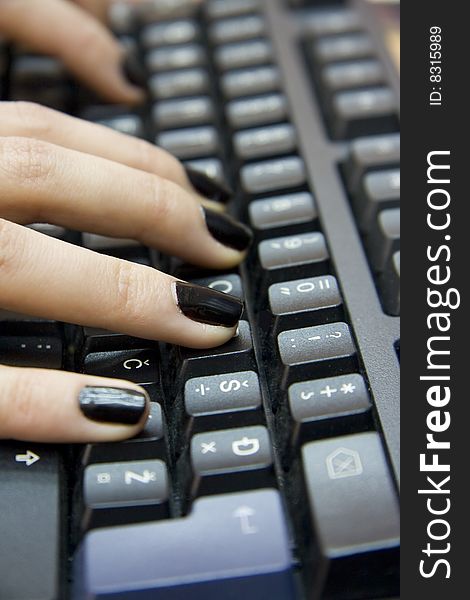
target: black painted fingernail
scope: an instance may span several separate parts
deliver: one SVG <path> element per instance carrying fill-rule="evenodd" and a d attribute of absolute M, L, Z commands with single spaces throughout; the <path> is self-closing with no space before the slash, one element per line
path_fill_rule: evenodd
<path fill-rule="evenodd" d="M 139 59 L 136 52 L 133 50 L 128 50 L 125 55 L 122 65 L 122 69 L 125 76 L 128 80 L 131 83 L 146 90 L 148 89 L 148 83 L 146 71 Z"/>
<path fill-rule="evenodd" d="M 253 235 L 250 229 L 229 215 L 222 213 L 203 207 L 204 214 L 208 230 L 215 239 L 224 245 L 240 251 L 246 250 L 249 246 L 253 238 Z"/>
<path fill-rule="evenodd" d="M 211 325 L 229 327 L 234 327 L 238 322 L 243 311 L 243 303 L 239 298 L 214 290 L 210 288 L 189 283 L 178 281 L 175 283 L 177 303 L 183 314 L 187 317 L 195 321 Z"/>
<path fill-rule="evenodd" d="M 218 182 L 214 179 L 199 171 L 188 166 L 185 166 L 186 173 L 191 183 L 196 190 L 198 192 L 203 196 L 211 200 L 223 203 L 227 203 L 233 195 L 233 191 L 229 187 Z"/>
<path fill-rule="evenodd" d="M 86 417 L 95 421 L 130 425 L 134 425 L 138 423 L 142 417 L 146 409 L 147 399 L 146 395 L 138 391 L 130 389 L 107 387 L 102 387 L 86 386 L 80 391 L 79 398 L 79 405 L 81 410 Z"/>

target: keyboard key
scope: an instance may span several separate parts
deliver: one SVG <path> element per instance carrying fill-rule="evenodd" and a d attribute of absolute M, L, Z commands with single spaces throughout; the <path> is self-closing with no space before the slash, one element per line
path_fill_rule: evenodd
<path fill-rule="evenodd" d="M 63 494 L 65 484 L 63 480 L 64 466 L 58 448 L 20 442 L 0 442 L 0 466 L 1 480 L 0 507 L 1 523 L 0 552 L 2 557 L 0 563 L 0 596 L 6 600 L 23 600 L 30 597 L 36 600 L 50 600 L 61 596 L 62 567 L 64 560 L 62 537 L 66 533 L 60 529 L 65 522 Z"/>
<path fill-rule="evenodd" d="M 203 47 L 197 44 L 189 44 L 181 46 L 155 49 L 149 52 L 146 57 L 146 64 L 149 71 L 153 73 L 159 71 L 198 67 L 205 65 L 206 61 L 206 55 Z"/>
<path fill-rule="evenodd" d="M 99 328 L 87 327 L 81 328 L 80 344 L 80 354 L 83 356 L 97 352 L 106 352 L 128 349 L 137 349 L 152 343 L 148 340 L 143 339 Z"/>
<path fill-rule="evenodd" d="M 296 596 L 291 565 L 290 543 L 279 493 L 273 489 L 248 492 L 203 498 L 195 502 L 192 513 L 187 518 L 94 531 L 86 535 L 75 561 L 75 585 L 77 598 L 91 597 L 97 600 L 106 600 L 110 589 L 123 600 L 134 600 L 137 590 L 152 596 L 180 598 L 186 600 L 218 600 L 231 597 L 242 597 L 246 600 L 259 600 L 263 595 L 273 600 L 294 600 Z M 133 548 L 133 560 L 129 560 L 129 548 Z"/>
<path fill-rule="evenodd" d="M 119 462 L 125 460 L 142 460 L 158 458 L 164 460 L 167 458 L 167 454 L 165 438 L 165 424 L 164 417 L 161 406 L 158 402 L 151 402 L 149 416 L 143 430 L 138 436 L 119 442 L 114 442 L 91 444 L 87 444 L 82 456 L 82 465 L 89 465 L 94 463 L 111 462 Z"/>
<path fill-rule="evenodd" d="M 256 67 L 231 71 L 221 76 L 220 83 L 224 95 L 228 98 L 234 98 L 244 96 L 250 96 L 279 90 L 281 84 L 279 71 L 276 67 L 270 66 Z"/>
<path fill-rule="evenodd" d="M 36 223 L 29 225 L 27 227 L 48 236 L 58 239 L 66 240 L 68 232 L 64 227 L 53 225 L 46 223 Z"/>
<path fill-rule="evenodd" d="M 289 153 L 295 151 L 297 143 L 295 128 L 289 124 L 282 124 L 242 131 L 235 134 L 233 138 L 234 151 L 239 159 L 246 160 Z"/>
<path fill-rule="evenodd" d="M 234 69 L 255 66 L 270 62 L 271 58 L 273 54 L 273 50 L 270 43 L 264 40 L 255 40 L 253 41 L 223 45 L 216 50 L 215 55 L 215 60 L 219 69 L 224 70 Z"/>
<path fill-rule="evenodd" d="M 335 138 L 339 139 L 386 132 L 396 130 L 398 126 L 397 115 L 397 106 L 395 97 L 391 89 L 384 87 L 378 87 L 365 90 L 344 91 L 334 95 L 332 101 L 332 131 Z"/>
<path fill-rule="evenodd" d="M 191 486 L 191 496 L 202 495 L 263 487 L 271 487 L 275 485 L 271 447 L 267 429 L 261 426 L 237 428 L 198 434 L 191 439 L 191 461 L 194 477 Z"/>
<path fill-rule="evenodd" d="M 353 10 L 341 8 L 338 9 L 335 8 L 312 12 L 312 14 L 302 15 L 304 28 L 307 33 L 317 37 L 342 34 L 358 31 L 362 29 L 363 23 L 359 12 Z"/>
<path fill-rule="evenodd" d="M 357 194 L 352 197 L 353 206 L 360 229 L 365 232 L 368 232 L 376 221 L 378 213 L 382 210 L 390 208 L 398 208 L 400 199 L 400 169 L 390 169 L 369 173 L 364 176 L 361 187 Z"/>
<path fill-rule="evenodd" d="M 217 154 L 219 147 L 219 140 L 217 130 L 211 126 L 205 126 L 179 130 L 162 132 L 156 137 L 156 143 L 180 159 L 186 159 L 207 156 Z"/>
<path fill-rule="evenodd" d="M 290 281 L 286 281 L 270 286 L 268 291 L 269 305 L 272 320 L 271 327 L 275 334 L 286 329 L 293 329 L 302 324 L 307 325 L 319 324 L 336 320 L 342 316 L 342 300 L 335 277 L 329 276 L 323 276 Z"/>
<path fill-rule="evenodd" d="M 60 326 L 56 322 L 8 321 L 0 321 L 0 363 L 11 366 L 61 369 L 63 361 L 63 340 Z"/>
<path fill-rule="evenodd" d="M 228 103 L 226 109 L 226 116 L 232 128 L 237 129 L 282 121 L 287 117 L 287 102 L 285 96 L 278 94 L 270 94 L 272 95 L 233 100 Z"/>
<path fill-rule="evenodd" d="M 177 127 L 183 127 L 193 125 L 203 125 L 211 122 L 214 117 L 214 107 L 210 98 L 206 97 L 198 97 L 187 99 L 176 99 L 160 101 L 154 105 L 152 112 L 152 118 L 154 123 L 157 128 L 162 129 Z"/>
<path fill-rule="evenodd" d="M 109 463 L 102 463 L 86 467 L 84 473 L 83 490 L 85 511 L 82 523 L 83 529 L 124 524 L 134 522 L 149 520 L 168 516 L 169 483 L 166 466 L 161 460 L 144 460 Z"/>
<path fill-rule="evenodd" d="M 181 363 L 181 368 L 178 380 L 182 382 L 191 377 L 200 376 L 210 373 L 216 374 L 233 371 L 234 365 L 243 370 L 250 370 L 254 368 L 254 363 L 253 348 L 250 327 L 247 321 L 241 320 L 239 323 L 238 333 L 229 341 L 223 345 L 218 347 L 206 350 L 198 350 L 183 348 L 179 349 L 179 356 Z"/>
<path fill-rule="evenodd" d="M 282 371 L 281 388 L 285 389 L 292 381 L 312 376 L 312 368 L 315 368 L 315 373 L 321 376 L 333 373 L 341 374 L 345 368 L 352 368 L 355 364 L 355 357 L 356 351 L 347 323 L 337 322 L 330 324 L 285 331 L 278 336 L 278 345 L 280 357 L 283 366 Z"/>
<path fill-rule="evenodd" d="M 355 60 L 367 57 L 373 57 L 375 53 L 373 42 L 369 35 L 364 33 L 354 33 L 322 38 L 314 42 L 311 47 L 314 60 L 321 65 L 334 62 L 338 62 L 346 60 Z"/>
<path fill-rule="evenodd" d="M 366 246 L 371 266 L 374 270 L 379 272 L 383 271 L 387 262 L 394 253 L 400 250 L 400 208 L 382 210 L 378 216 L 376 225 L 370 233 L 366 241 Z"/>
<path fill-rule="evenodd" d="M 199 27 L 194 21 L 186 20 L 180 20 L 178 21 L 172 21 L 164 23 L 156 23 L 146 26 L 143 30 L 141 36 L 141 43 L 145 48 L 150 49 L 165 46 L 190 43 L 196 41 L 199 36 Z"/>
<path fill-rule="evenodd" d="M 309 273 L 324 269 L 328 258 L 328 253 L 323 234 L 316 232 L 302 234 L 271 239 L 262 241 L 258 247 L 258 255 L 262 268 L 268 271 L 278 271 L 283 270 L 278 276 L 286 277 L 288 273 L 285 269 L 296 267 L 308 266 Z"/>
<path fill-rule="evenodd" d="M 212 24 L 209 29 L 209 36 L 214 44 L 222 44 L 244 40 L 259 37 L 264 35 L 266 31 L 265 20 L 260 16 L 254 14 L 249 16 L 244 16 L 217 21 Z"/>
<path fill-rule="evenodd" d="M 399 167 L 400 159 L 400 133 L 377 136 L 371 136 L 354 140 L 351 142 L 349 158 L 345 166 L 345 174 L 349 191 L 354 192 L 356 191 L 363 176 L 368 172 L 389 167 Z"/>
<path fill-rule="evenodd" d="M 178 71 L 172 71 L 154 75 L 149 78 L 149 86 L 153 97 L 157 99 L 162 100 L 182 96 L 189 96 L 207 93 L 210 89 L 208 72 L 203 69 L 195 68 L 197 69 L 182 69 Z"/>
<path fill-rule="evenodd" d="M 321 80 L 325 90 L 329 93 L 350 89 L 362 87 L 372 86 L 383 83 L 385 79 L 385 72 L 381 63 L 378 60 L 371 59 L 367 60 L 343 63 L 334 63 L 324 67 L 321 73 Z"/>
<path fill-rule="evenodd" d="M 269 192 L 273 192 L 284 189 L 297 187 L 306 183 L 306 175 L 304 162 L 299 158 L 294 156 L 256 163 L 244 166 L 241 170 L 240 175 L 243 188 L 247 193 L 255 194 Z"/>
<path fill-rule="evenodd" d="M 226 180 L 222 163 L 220 159 L 212 158 L 207 158 L 209 159 L 204 159 L 187 161 L 185 164 L 189 166 L 193 169 L 200 172 L 222 184 L 226 184 Z"/>
<path fill-rule="evenodd" d="M 196 14 L 199 7 L 198 3 L 193 0 L 160 0 L 157 2 L 147 2 L 141 7 L 134 7 L 143 23 L 155 23 L 166 19 L 187 18 L 193 18 L 197 16 Z"/>
<path fill-rule="evenodd" d="M 250 222 L 253 228 L 259 230 L 268 230 L 279 227 L 285 227 L 296 224 L 307 223 L 317 218 L 317 210 L 312 195 L 307 192 L 299 192 L 301 193 L 283 195 L 251 202 L 248 207 Z"/>
<path fill-rule="evenodd" d="M 101 124 L 121 133 L 141 138 L 145 137 L 144 126 L 141 118 L 136 115 L 119 115 L 111 118 L 98 120 L 97 123 Z"/>
<path fill-rule="evenodd" d="M 209 0 L 206 4 L 206 8 L 207 16 L 211 19 L 219 19 L 239 16 L 255 12 L 261 9 L 261 4 L 260 0 Z"/>
<path fill-rule="evenodd" d="M 252 371 L 245 371 L 195 378 L 188 380 L 185 385 L 184 398 L 185 410 L 190 419 L 189 429 L 196 431 L 205 431 L 240 425 L 248 425 L 262 422 L 262 398 L 257 374 Z"/>
<path fill-rule="evenodd" d="M 83 361 L 82 372 L 88 374 L 106 377 L 125 379 L 138 383 L 156 382 L 160 381 L 158 351 L 153 348 L 146 348 L 144 349 L 137 349 L 108 352 L 100 352 L 88 354 Z"/>
<path fill-rule="evenodd" d="M 240 276 L 236 274 L 218 274 L 210 277 L 191 279 L 192 282 L 201 285 L 206 286 L 219 291 L 233 295 L 243 300 L 244 298 L 244 293 Z"/>
<path fill-rule="evenodd" d="M 379 284 L 384 308 L 387 314 L 395 316 L 400 316 L 400 251 L 394 253 L 388 262 L 386 267 L 379 279 Z"/>
<path fill-rule="evenodd" d="M 103 236 L 98 234 L 82 233 L 82 244 L 84 247 L 92 250 L 101 251 L 118 248 L 138 247 L 142 245 L 137 240 L 125 238 L 115 238 L 107 236 Z"/>
<path fill-rule="evenodd" d="M 361 588 L 372 590 L 375 582 L 382 590 L 386 588 L 390 573 L 383 554 L 397 549 L 399 536 L 399 519 L 397 498 L 378 434 L 371 432 L 312 442 L 302 448 L 302 459 L 314 538 L 322 557 L 329 562 L 329 584 L 342 589 L 347 589 L 357 595 Z M 356 568 L 369 574 L 366 579 L 355 577 L 355 571 L 347 567 L 352 555 L 361 555 L 361 561 Z M 367 568 L 369 562 L 375 568 Z M 382 556 L 385 563 L 379 562 Z"/>
<path fill-rule="evenodd" d="M 371 404 L 364 380 L 359 374 L 352 374 L 320 379 L 312 380 L 291 385 L 288 391 L 288 401 L 293 424 L 291 441 L 293 445 L 327 435 L 356 431 L 366 423 L 365 417 L 370 410 Z"/>

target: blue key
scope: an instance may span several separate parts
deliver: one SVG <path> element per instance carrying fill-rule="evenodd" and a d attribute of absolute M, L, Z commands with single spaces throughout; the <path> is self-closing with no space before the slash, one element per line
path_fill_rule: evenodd
<path fill-rule="evenodd" d="M 278 492 L 270 489 L 208 497 L 195 501 L 192 512 L 187 518 L 95 530 L 86 535 L 75 560 L 75 600 L 222 600 L 258 600 L 263 597 L 272 600 L 292 600 L 296 597 L 291 565 L 290 545 L 283 510 Z"/>

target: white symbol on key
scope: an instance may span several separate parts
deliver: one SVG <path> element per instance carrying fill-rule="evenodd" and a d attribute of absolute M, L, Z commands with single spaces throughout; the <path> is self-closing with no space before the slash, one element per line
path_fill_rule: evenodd
<path fill-rule="evenodd" d="M 281 294 L 285 295 L 290 296 L 291 293 L 289 288 L 287 287 L 281 287 L 280 292 L 281 290 Z"/>
<path fill-rule="evenodd" d="M 232 450 L 235 455 L 240 456 L 248 456 L 256 454 L 260 448 L 260 444 L 259 439 L 255 438 L 247 438 L 245 435 L 241 440 L 237 440 L 232 443 Z"/>
<path fill-rule="evenodd" d="M 291 250 L 299 248 L 302 244 L 302 239 L 300 238 L 291 238 L 284 241 L 284 247 L 287 249 Z"/>
<path fill-rule="evenodd" d="M 291 346 L 292 348 L 296 348 L 296 344 L 292 344 Z M 295 338 L 291 338 L 290 342 L 291 340 L 291 342 L 295 342 Z"/>
<path fill-rule="evenodd" d="M 306 392 L 308 391 L 302 391 L 300 395 L 301 399 L 304 400 L 308 400 L 314 397 L 315 393 L 312 391 Z"/>
<path fill-rule="evenodd" d="M 282 247 L 280 243 L 276 242 L 272 242 L 271 245 L 272 248 L 275 249 L 280 249 Z"/>
<path fill-rule="evenodd" d="M 314 341 L 321 340 L 321 336 L 312 336 L 314 337 L 310 337 L 309 336 L 308 341 Z"/>
<path fill-rule="evenodd" d="M 333 388 L 331 388 L 328 384 L 320 393 L 327 396 L 329 399 L 332 395 L 333 394 L 337 392 L 337 389 Z"/>
<path fill-rule="evenodd" d="M 195 391 L 201 394 L 201 396 L 204 396 L 206 392 L 210 390 L 210 388 L 201 383 L 199 387 L 194 389 L 196 390 Z"/>
<path fill-rule="evenodd" d="M 233 512 L 232 516 L 240 520 L 240 525 L 242 534 L 247 535 L 254 534 L 258 532 L 258 528 L 254 526 L 250 522 L 250 518 L 256 514 L 255 510 L 250 507 L 246 506 L 241 506 Z"/>
<path fill-rule="evenodd" d="M 273 201 L 271 205 L 272 205 L 272 210 L 276 212 L 280 212 L 288 210 L 292 207 L 292 202 L 287 199 L 283 199 L 285 200 L 281 200 Z"/>
<path fill-rule="evenodd" d="M 337 331 L 331 334 L 327 334 L 326 337 L 327 338 L 334 338 L 338 339 L 342 337 L 342 333 Z"/>
<path fill-rule="evenodd" d="M 340 388 L 340 392 L 341 390 L 344 394 L 353 393 L 356 388 L 352 383 L 344 383 Z"/>
<path fill-rule="evenodd" d="M 136 481 L 143 484 L 147 484 L 152 481 L 156 481 L 156 472 L 145 469 L 142 474 L 136 473 L 132 471 L 125 471 L 125 484 L 131 485 L 133 481 Z"/>
<path fill-rule="evenodd" d="M 124 368 L 129 370 L 134 369 L 139 369 L 143 367 L 144 365 L 149 366 L 149 359 L 143 361 L 134 357 L 123 362 L 123 366 Z"/>
<path fill-rule="evenodd" d="M 202 442 L 201 445 L 201 453 L 204 455 L 210 453 L 215 453 L 217 452 L 216 448 L 216 444 L 215 440 L 210 442 Z"/>
<path fill-rule="evenodd" d="M 331 479 L 336 479 L 360 475 L 363 471 L 362 463 L 358 452 L 341 447 L 336 450 L 326 457 L 326 463 L 328 474 Z"/>
<path fill-rule="evenodd" d="M 102 473 L 98 473 L 96 479 L 98 484 L 106 484 L 111 482 L 111 477 L 110 473 L 104 472 Z"/>
<path fill-rule="evenodd" d="M 315 284 L 312 282 L 304 282 L 299 284 L 298 284 L 296 290 L 300 293 L 307 293 L 313 291 L 315 288 Z"/>
<path fill-rule="evenodd" d="M 233 289 L 233 283 L 228 280 L 216 280 L 209 284 L 208 288 L 209 287 L 225 293 L 231 293 Z"/>

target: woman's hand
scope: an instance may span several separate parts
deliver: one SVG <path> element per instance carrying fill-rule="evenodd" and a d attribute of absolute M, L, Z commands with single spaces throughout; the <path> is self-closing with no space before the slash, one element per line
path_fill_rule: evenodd
<path fill-rule="evenodd" d="M 192 185 L 183 166 L 168 153 L 143 141 L 28 103 L 0 102 L 0 307 L 50 319 L 105 328 L 144 338 L 161 340 L 196 348 L 206 348 L 221 344 L 233 337 L 242 309 L 241 301 L 227 295 L 181 282 L 152 268 L 103 255 L 46 236 L 22 226 L 34 222 L 47 222 L 75 229 L 117 237 L 132 237 L 147 245 L 206 268 L 231 269 L 243 259 L 252 237 L 248 229 L 224 214 L 221 205 L 201 196 Z M 0 436 L 42 441 L 71 441 L 120 439 L 134 434 L 145 420 L 147 397 L 106 391 L 86 394 L 87 386 L 139 390 L 134 384 L 71 373 L 0 367 Z M 79 391 L 88 404 L 86 417 L 79 408 Z M 119 424 L 99 424 L 94 419 L 98 412 L 107 423 L 117 419 Z M 213 184 L 214 198 L 221 198 L 227 193 Z"/>
<path fill-rule="evenodd" d="M 35 51 L 59 58 L 76 77 L 106 100 L 126 104 L 139 104 L 145 97 L 145 92 L 127 79 L 125 67 L 125 50 L 98 19 L 104 20 L 110 4 L 110 0 L 77 0 L 78 6 L 66 0 L 0 0 L 0 33 L 10 40 L 22 44 Z M 129 0 L 130 3 L 139 4 L 138 0 Z"/>

